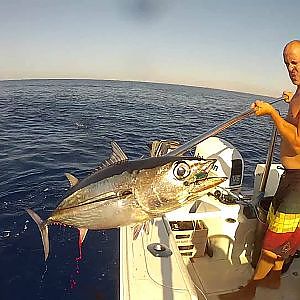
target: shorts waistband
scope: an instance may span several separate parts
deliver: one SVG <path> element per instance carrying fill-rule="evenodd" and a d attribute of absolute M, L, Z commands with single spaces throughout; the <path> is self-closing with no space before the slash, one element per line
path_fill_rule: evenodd
<path fill-rule="evenodd" d="M 287 173 L 293 173 L 294 174 L 299 173 L 300 175 L 300 169 L 284 169 L 284 172 Z"/>

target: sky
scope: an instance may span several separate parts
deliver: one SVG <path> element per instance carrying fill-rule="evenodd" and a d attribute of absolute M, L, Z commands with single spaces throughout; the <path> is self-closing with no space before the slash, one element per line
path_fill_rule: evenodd
<path fill-rule="evenodd" d="M 225 89 L 275 97 L 279 97 L 283 90 L 296 91 L 290 81 L 282 57 L 282 51 L 285 44 L 291 40 L 300 39 L 300 0 L 277 1 L 273 0 L 154 0 L 11 0 L 0 0 L 0 80 L 13 79 L 56 78 L 79 78 L 159 82 Z"/>

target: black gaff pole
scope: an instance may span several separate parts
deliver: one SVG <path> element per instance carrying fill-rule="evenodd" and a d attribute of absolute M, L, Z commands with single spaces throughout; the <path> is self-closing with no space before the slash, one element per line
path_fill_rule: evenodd
<path fill-rule="evenodd" d="M 273 153 L 274 155 L 274 150 L 277 134 L 277 129 L 275 125 L 273 125 L 273 128 L 271 137 L 269 145 L 267 157 L 264 171 L 260 186 L 260 192 L 264 194 L 265 192 L 267 182 L 269 173 L 270 173 L 270 168 L 272 163 Z"/>
<path fill-rule="evenodd" d="M 217 126 L 205 133 L 196 137 L 184 144 L 164 155 L 171 156 L 179 156 L 188 151 L 199 143 L 203 141 L 212 136 L 216 135 L 222 131 L 230 127 L 255 113 L 256 112 L 252 109 L 245 111 L 240 114 Z M 274 101 L 270 103 L 272 105 L 280 101 L 285 100 L 284 96 L 280 98 L 278 98 Z"/>

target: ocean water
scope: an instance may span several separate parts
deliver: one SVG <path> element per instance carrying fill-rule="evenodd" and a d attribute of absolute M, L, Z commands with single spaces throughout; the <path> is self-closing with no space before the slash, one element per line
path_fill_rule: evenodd
<path fill-rule="evenodd" d="M 50 256 L 44 264 L 42 245 L 37 227 L 24 210 L 27 206 L 32 208 L 43 218 L 47 218 L 66 193 L 69 185 L 63 173 L 69 172 L 81 178 L 91 173 L 110 153 L 110 142 L 115 139 L 131 159 L 135 159 L 148 154 L 148 145 L 150 141 L 161 139 L 171 139 L 185 142 L 249 108 L 250 104 L 257 98 L 269 101 L 273 99 L 249 94 L 213 89 L 161 84 L 131 82 L 84 80 L 24 80 L 20 81 L 0 81 L 0 256 L 0 298 L 13 300 L 30 299 L 73 299 L 118 299 L 119 291 L 119 229 L 89 231 L 83 246 L 83 259 L 77 263 L 75 259 L 78 255 L 77 230 L 66 227 L 50 226 Z M 252 176 L 256 163 L 265 161 L 272 125 L 268 117 L 257 118 L 253 116 L 222 132 L 219 136 L 225 138 L 239 149 L 245 161 L 244 189 L 252 189 Z M 277 104 L 281 111 L 285 112 L 285 104 Z M 274 162 L 278 162 L 278 146 L 275 152 Z"/>

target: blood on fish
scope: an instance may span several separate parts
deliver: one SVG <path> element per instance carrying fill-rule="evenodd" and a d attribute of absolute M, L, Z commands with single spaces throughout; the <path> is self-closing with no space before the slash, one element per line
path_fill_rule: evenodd
<path fill-rule="evenodd" d="M 77 262 L 81 260 L 82 260 L 82 244 L 83 242 L 80 236 L 80 233 L 79 236 L 78 242 L 79 252 L 79 257 L 76 258 L 76 260 Z"/>

